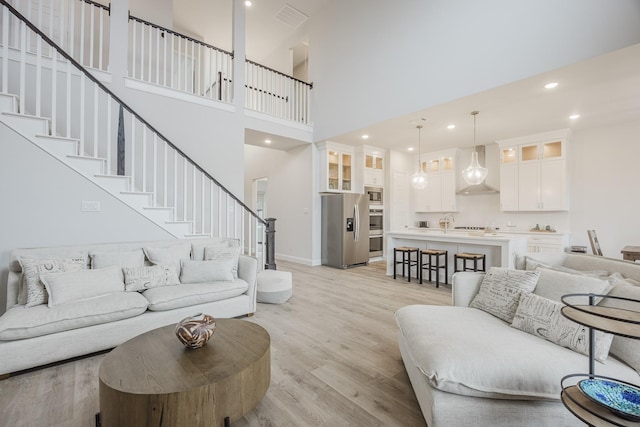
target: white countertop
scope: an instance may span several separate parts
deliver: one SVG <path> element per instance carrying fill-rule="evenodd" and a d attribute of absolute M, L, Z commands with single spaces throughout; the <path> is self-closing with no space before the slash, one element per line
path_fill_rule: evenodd
<path fill-rule="evenodd" d="M 500 234 L 504 234 L 513 235 L 515 234 L 531 236 L 531 235 L 550 236 L 565 236 L 570 233 L 557 232 L 535 231 L 526 230 L 504 229 L 498 229 L 493 233 Z M 432 233 L 444 233 L 443 229 L 439 228 L 430 228 L 411 227 L 401 230 L 396 230 L 393 232 L 400 232 L 411 231 Z M 465 234 L 476 231 L 481 232 L 484 230 L 474 230 L 452 229 L 448 229 L 446 234 Z"/>
<path fill-rule="evenodd" d="M 439 241 L 461 242 L 463 241 L 481 244 L 482 243 L 494 244 L 498 242 L 506 242 L 516 240 L 526 239 L 529 237 L 521 234 L 503 233 L 499 231 L 494 233 L 488 233 L 480 231 L 468 230 L 449 230 L 445 233 L 443 229 L 433 229 L 418 228 L 414 229 L 409 229 L 393 231 L 384 234 L 394 237 L 409 237 Z"/>

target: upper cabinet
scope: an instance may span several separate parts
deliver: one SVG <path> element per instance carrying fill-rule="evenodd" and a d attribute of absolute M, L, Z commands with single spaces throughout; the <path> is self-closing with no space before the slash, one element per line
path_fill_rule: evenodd
<path fill-rule="evenodd" d="M 427 173 L 428 182 L 426 188 L 421 190 L 414 190 L 414 211 L 419 212 L 448 212 L 457 210 L 456 195 L 456 174 L 455 170 L 456 154 L 456 150 L 446 150 L 422 155 L 421 164 L 423 171 Z"/>
<path fill-rule="evenodd" d="M 320 192 L 354 192 L 353 184 L 354 174 L 353 168 L 354 148 L 352 147 L 327 141 L 318 144 L 320 163 Z"/>
<path fill-rule="evenodd" d="M 365 186 L 384 187 L 384 158 L 386 150 L 381 149 L 365 145 L 356 148 L 356 157 L 362 168 L 363 185 Z"/>
<path fill-rule="evenodd" d="M 506 140 L 497 141 L 501 151 L 500 183 L 501 183 L 500 193 L 501 211 L 563 211 L 569 208 L 569 201 L 567 187 L 567 150 L 570 130 L 566 129 L 551 132 Z"/>

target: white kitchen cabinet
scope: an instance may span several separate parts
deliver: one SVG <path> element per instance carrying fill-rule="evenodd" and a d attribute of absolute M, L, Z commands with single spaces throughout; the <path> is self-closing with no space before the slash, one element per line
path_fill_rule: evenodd
<path fill-rule="evenodd" d="M 456 195 L 456 175 L 455 170 L 456 150 L 448 150 L 425 154 L 422 158 L 421 164 L 423 169 L 427 174 L 428 183 L 425 189 L 421 190 L 414 190 L 414 210 L 417 212 L 448 212 L 457 210 Z"/>
<path fill-rule="evenodd" d="M 354 182 L 353 191 L 357 192 L 364 191 L 364 186 L 380 187 L 384 187 L 384 157 L 387 150 L 365 145 L 363 145 L 355 148 L 355 155 Z"/>
<path fill-rule="evenodd" d="M 353 164 L 354 151 L 353 147 L 346 146 L 328 141 L 318 144 L 320 163 L 320 192 L 353 192 L 353 172 L 352 168 Z"/>
<path fill-rule="evenodd" d="M 557 211 L 568 210 L 567 171 L 566 151 L 568 143 L 569 129 L 557 131 L 506 140 L 497 141 L 501 149 L 500 187 L 500 195 L 501 211 Z"/>

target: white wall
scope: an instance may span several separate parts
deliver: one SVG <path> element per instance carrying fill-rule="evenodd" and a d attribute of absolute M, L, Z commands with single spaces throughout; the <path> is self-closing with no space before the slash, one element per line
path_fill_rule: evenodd
<path fill-rule="evenodd" d="M 311 265 L 313 261 L 312 249 L 314 245 L 313 226 L 314 196 L 318 195 L 313 190 L 313 176 L 312 172 L 313 154 L 313 146 L 309 145 L 296 148 L 286 151 L 282 151 L 249 145 L 245 145 L 244 149 L 245 159 L 245 191 L 247 201 L 249 201 L 253 180 L 260 178 L 268 178 L 267 191 L 268 216 L 276 218 L 276 259 L 284 259 Z"/>
<path fill-rule="evenodd" d="M 310 33 L 310 80 L 314 82 L 313 105 L 316 142 L 378 122 L 439 104 L 640 42 L 640 3 L 636 0 L 564 0 L 560 2 L 551 0 L 528 1 L 486 0 L 481 2 L 441 0 L 415 1 L 358 0 L 332 0 L 312 19 Z"/>
<path fill-rule="evenodd" d="M 71 169 L 4 125 L 0 123 L 0 140 L 2 144 L 2 154 L 0 158 L 0 197 L 3 201 L 0 213 L 0 307 L 0 313 L 5 312 L 8 268 L 11 251 L 16 248 L 69 245 L 92 243 L 166 239 L 172 239 L 171 235 L 136 212 Z M 101 212 L 81 212 L 81 201 L 100 201 Z"/>

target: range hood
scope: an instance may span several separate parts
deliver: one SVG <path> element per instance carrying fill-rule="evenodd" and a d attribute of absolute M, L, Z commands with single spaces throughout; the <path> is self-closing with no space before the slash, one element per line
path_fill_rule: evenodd
<path fill-rule="evenodd" d="M 459 190 L 456 194 L 463 195 L 473 195 L 494 194 L 498 194 L 499 191 L 483 182 L 483 183 L 475 185 L 470 185 Z M 476 150 L 478 154 L 478 158 L 479 162 L 482 166 L 486 167 L 485 154 L 485 145 L 476 146 Z"/>

